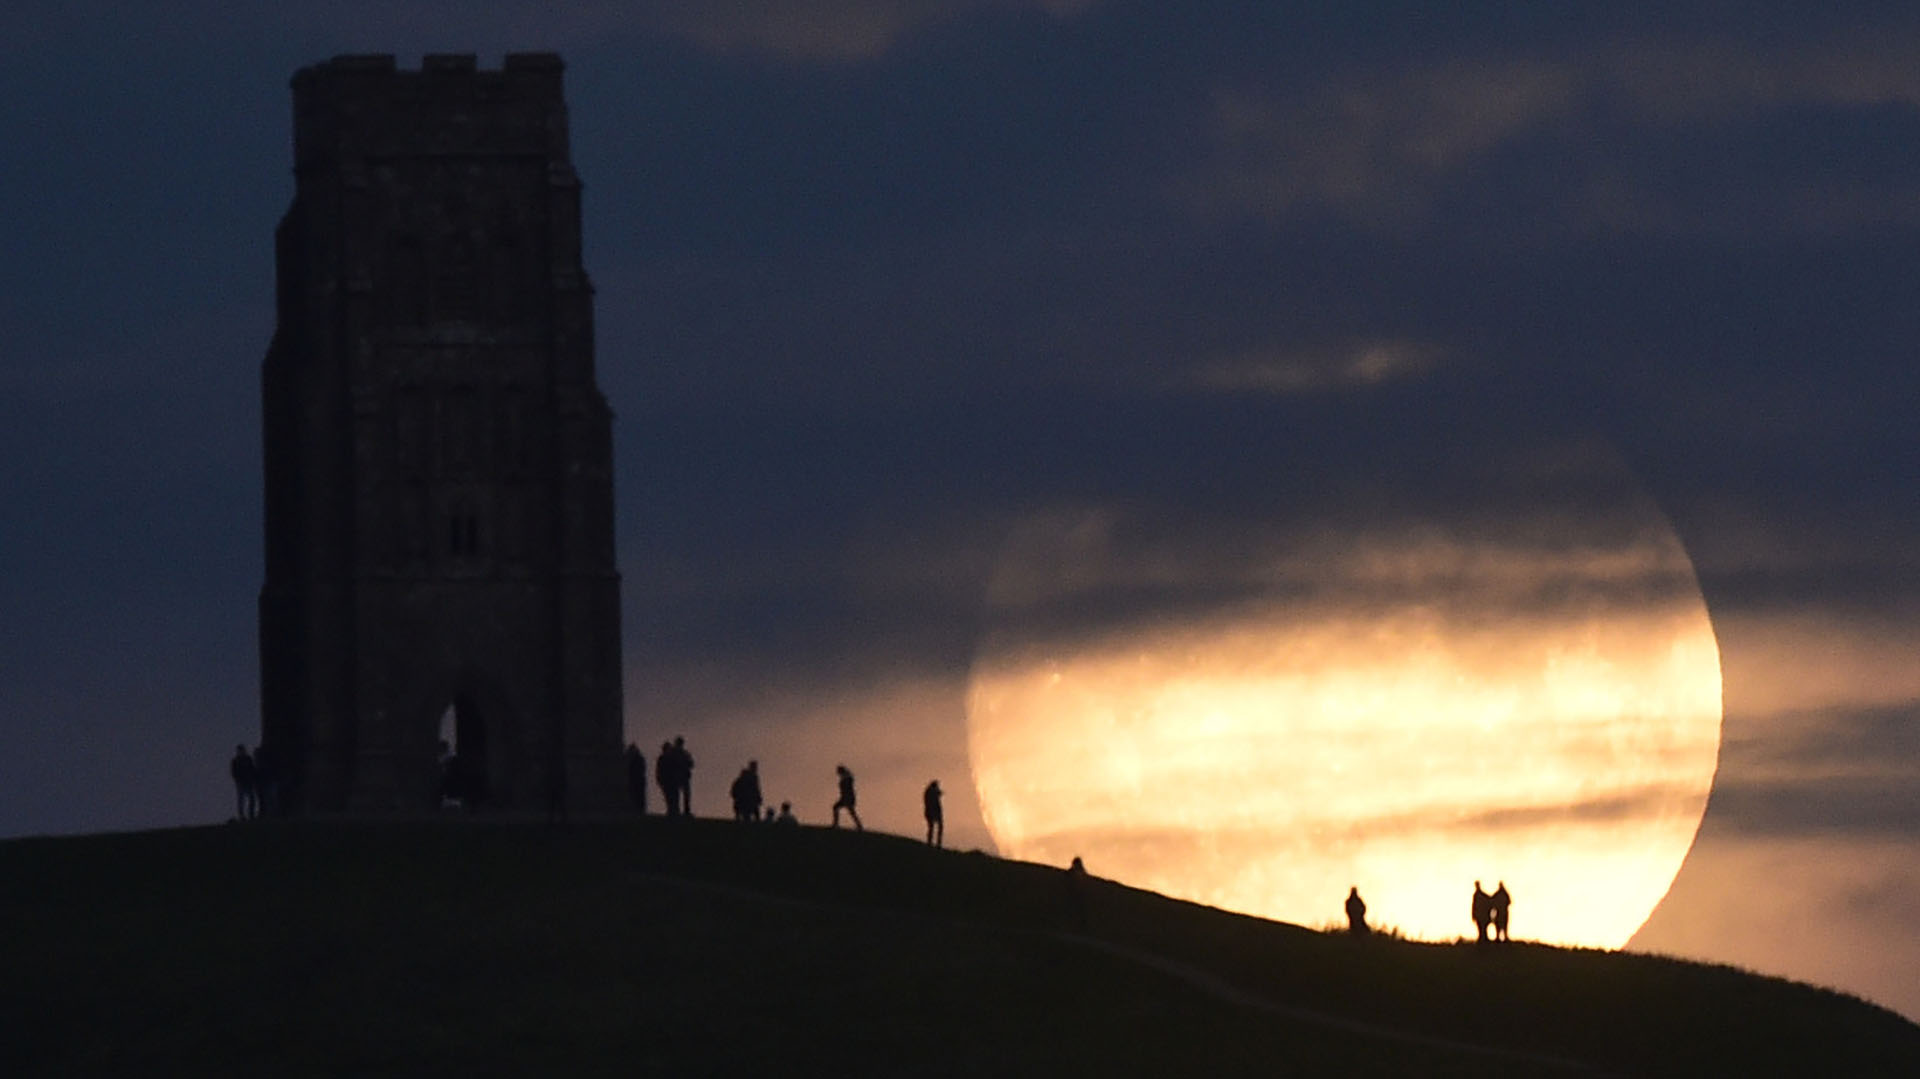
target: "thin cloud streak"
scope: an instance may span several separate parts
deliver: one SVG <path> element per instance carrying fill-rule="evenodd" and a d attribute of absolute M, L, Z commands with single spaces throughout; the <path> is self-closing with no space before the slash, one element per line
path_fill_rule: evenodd
<path fill-rule="evenodd" d="M 723 53 L 745 52 L 815 62 L 842 62 L 870 60 L 881 56 L 912 34 L 977 13 L 1032 11 L 1063 20 L 1091 9 L 1098 0 L 708 0 L 698 4 L 662 4 L 642 16 L 648 25 Z M 610 11 L 630 11 L 630 5 L 608 4 Z"/>
<path fill-rule="evenodd" d="M 106 16 L 127 16 L 175 46 L 187 43 L 188 28 L 218 19 L 232 33 L 358 41 L 359 51 L 393 51 L 396 42 L 426 42 L 430 51 L 460 51 L 478 40 L 507 43 L 503 48 L 587 50 L 630 46 L 654 38 L 677 38 L 717 54 L 817 64 L 870 63 L 913 35 L 982 14 L 1032 12 L 1063 21 L 1092 9 L 1099 0 L 701 0 L 576 0 L 560 6 L 535 0 L 496 0 L 482 7 L 453 0 L 414 0 L 402 5 L 345 0 L 321 8 L 237 5 L 220 0 L 189 0 L 154 9 L 150 20 L 119 5 L 86 0 L 55 5 L 26 0 L 0 19 L 10 50 L 35 41 L 43 45 Z"/>
<path fill-rule="evenodd" d="M 1544 827 L 1599 828 L 1669 818 L 1678 806 L 1696 806 L 1700 795 L 1696 785 L 1653 783 L 1600 796 L 1528 805 L 1460 809 L 1456 804 L 1437 804 L 1387 815 L 1354 818 L 1316 824 L 1315 839 L 1322 841 L 1425 837 L 1487 832 L 1528 831 Z M 1039 838 L 1059 849 L 1112 845 L 1127 848 L 1172 848 L 1196 842 L 1189 829 L 1115 824 L 1051 833 Z M 1236 827 L 1229 825 L 1209 829 L 1207 842 L 1251 851 L 1270 846 L 1276 841 L 1271 830 L 1251 825 Z"/>
<path fill-rule="evenodd" d="M 1444 350 L 1417 342 L 1391 339 L 1364 342 L 1347 348 L 1315 353 L 1279 353 L 1261 350 L 1206 363 L 1188 377 L 1189 385 L 1202 390 L 1269 393 L 1285 395 L 1344 389 L 1362 389 L 1393 381 L 1417 379 L 1441 363 Z"/>
<path fill-rule="evenodd" d="M 1820 108 L 1838 115 L 1894 106 L 1914 121 L 1920 102 L 1920 39 L 1897 35 L 1849 35 L 1789 51 L 1737 43 L 1636 42 L 1631 49 L 1605 44 L 1586 52 L 1497 56 L 1367 72 L 1331 86 L 1306 88 L 1228 81 L 1213 91 L 1203 163 L 1170 184 L 1171 200 L 1204 220 L 1258 219 L 1273 224 L 1331 214 L 1362 228 L 1395 231 L 1423 228 L 1456 188 L 1474 182 L 1517 144 L 1531 140 L 1534 150 L 1558 158 L 1560 192 L 1546 199 L 1557 224 L 1575 223 L 1591 235 L 1765 234 L 1834 237 L 1876 228 L 1920 226 L 1920 187 L 1910 179 L 1830 168 L 1807 177 L 1742 177 L 1756 189 L 1717 204 L 1667 190 L 1658 176 L 1632 170 L 1642 139 L 1735 131 L 1767 117 Z M 1623 136 L 1629 140 L 1610 153 L 1594 154 L 1593 141 Z"/>
<path fill-rule="evenodd" d="M 1381 227 L 1400 226 L 1425 216 L 1433 187 L 1507 141 L 1568 110 L 1574 98 L 1575 73 L 1556 64 L 1528 61 L 1499 61 L 1473 65 L 1449 64 L 1317 90 L 1305 98 L 1253 88 L 1216 90 L 1210 121 L 1210 159 L 1172 189 L 1176 199 L 1204 218 L 1244 214 L 1274 222 L 1316 211 L 1331 211 L 1358 224 Z"/>

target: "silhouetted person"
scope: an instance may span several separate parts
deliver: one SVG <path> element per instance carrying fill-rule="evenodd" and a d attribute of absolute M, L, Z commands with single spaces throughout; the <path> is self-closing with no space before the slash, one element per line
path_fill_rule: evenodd
<path fill-rule="evenodd" d="M 269 754 L 265 744 L 256 747 L 253 754 L 255 775 L 256 805 L 255 815 L 277 816 L 279 803 L 278 778 L 273 757 Z"/>
<path fill-rule="evenodd" d="M 1511 897 L 1502 880 L 1489 898 L 1490 913 L 1496 941 L 1505 941 L 1509 940 L 1508 933 L 1509 910 L 1511 903 Z"/>
<path fill-rule="evenodd" d="M 245 745 L 236 745 L 236 751 L 230 763 L 230 775 L 235 786 L 237 818 L 244 821 L 256 817 L 258 813 L 257 775 L 255 764 Z"/>
<path fill-rule="evenodd" d="M 666 815 L 670 818 L 679 816 L 679 803 L 675 778 L 676 764 L 676 756 L 671 742 L 663 742 L 655 764 L 655 782 L 662 792 Z"/>
<path fill-rule="evenodd" d="M 1088 873 L 1081 858 L 1076 855 L 1072 860 L 1065 874 L 1070 917 L 1075 928 L 1084 932 L 1088 926 Z"/>
<path fill-rule="evenodd" d="M 835 766 L 838 777 L 838 800 L 832 805 L 833 817 L 832 827 L 838 828 L 840 812 L 843 808 L 848 812 L 856 829 L 863 831 L 863 826 L 857 812 L 854 777 L 845 764 Z"/>
<path fill-rule="evenodd" d="M 924 814 L 927 825 L 927 841 L 929 845 L 944 846 L 944 831 L 942 801 L 942 792 L 936 779 L 928 784 L 923 793 Z"/>
<path fill-rule="evenodd" d="M 628 791 L 635 810 L 642 814 L 646 812 L 648 777 L 648 766 L 644 754 L 638 749 L 637 744 L 630 743 L 625 752 Z"/>
<path fill-rule="evenodd" d="M 775 823 L 782 826 L 797 826 L 798 822 L 792 811 L 790 802 L 782 802 L 778 817 L 775 819 Z"/>
<path fill-rule="evenodd" d="M 458 762 L 449 742 L 443 739 L 439 743 L 439 756 L 438 760 L 440 793 L 439 802 L 443 808 L 450 802 L 458 802 L 460 798 Z"/>
<path fill-rule="evenodd" d="M 1357 886 L 1352 886 L 1345 902 L 1345 910 L 1349 925 L 1349 932 L 1355 936 L 1366 936 L 1370 931 L 1365 919 L 1366 905 L 1357 892 Z"/>
<path fill-rule="evenodd" d="M 729 791 L 733 806 L 735 819 L 742 822 L 753 822 L 758 819 L 763 799 L 757 769 L 757 761 L 750 761 L 733 783 Z"/>
<path fill-rule="evenodd" d="M 1477 930 L 1477 942 L 1483 944 L 1488 941 L 1488 929 L 1493 916 L 1493 897 L 1484 891 L 1480 881 L 1476 880 L 1474 884 L 1474 894 L 1472 902 L 1472 914 Z"/>
<path fill-rule="evenodd" d="M 680 816 L 691 816 L 691 778 L 695 763 L 693 757 L 685 747 L 684 736 L 676 736 L 673 743 L 673 752 L 675 760 L 675 775 L 677 791 L 680 801 Z"/>
<path fill-rule="evenodd" d="M 775 821 L 776 817 L 776 812 L 773 807 L 767 806 L 764 811 L 764 822 L 771 823 Z"/>

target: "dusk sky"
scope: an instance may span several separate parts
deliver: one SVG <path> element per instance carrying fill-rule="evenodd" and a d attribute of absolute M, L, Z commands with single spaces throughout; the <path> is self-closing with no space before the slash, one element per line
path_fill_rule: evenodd
<path fill-rule="evenodd" d="M 914 834 L 927 778 L 949 790 L 949 846 L 993 848 L 968 780 L 967 683 L 1013 538 L 1046 521 L 1136 523 L 1219 573 L 1151 576 L 1152 541 L 1103 547 L 1108 601 L 1134 611 L 1236 599 L 1255 534 L 1296 552 L 1315 535 L 1472 545 L 1476 536 L 1528 536 L 1524 551 L 1598 548 L 1662 515 L 1692 561 L 1720 651 L 1725 713 L 1717 777 L 1692 854 L 1633 945 L 1837 986 L 1920 1018 L 1920 133 L 1920 16 L 1908 4 L 1670 3 L 1641 15 L 1614 6 L 1228 3 L 1113 0 L 705 0 L 699 3 L 334 3 L 296 14 L 275 5 L 14 0 L 0 11 L 0 552 L 0 836 L 216 823 L 231 814 L 226 755 L 259 739 L 255 601 L 262 579 L 260 363 L 273 328 L 272 231 L 292 194 L 289 76 L 339 53 L 475 52 L 491 68 L 510 50 L 562 53 L 596 303 L 599 380 L 614 410 L 629 735 L 645 747 L 684 733 L 697 759 L 695 811 L 718 816 L 726 779 L 757 756 L 771 797 L 824 821 L 838 761 L 855 768 L 868 827 Z M 1590 477 L 1566 461 L 1604 461 L 1605 494 L 1559 489 L 1547 524 L 1537 512 L 1541 477 Z"/>

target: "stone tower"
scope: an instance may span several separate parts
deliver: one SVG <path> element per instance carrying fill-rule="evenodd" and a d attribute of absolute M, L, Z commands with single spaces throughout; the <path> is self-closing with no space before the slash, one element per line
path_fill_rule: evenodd
<path fill-rule="evenodd" d="M 610 412 L 594 378 L 590 285 L 581 263 L 580 186 L 571 164 L 559 57 L 520 53 L 496 71 L 478 70 L 472 55 L 428 55 L 419 71 L 399 70 L 391 56 L 339 57 L 293 76 L 295 196 L 277 231 L 277 328 L 263 365 L 266 579 L 259 603 L 263 742 L 289 812 L 403 812 L 437 805 L 444 770 L 471 802 L 509 809 L 541 808 L 558 788 L 574 809 L 609 809 L 624 802 L 618 579 L 614 562 Z M 457 755 L 442 768 L 443 738 Z"/>

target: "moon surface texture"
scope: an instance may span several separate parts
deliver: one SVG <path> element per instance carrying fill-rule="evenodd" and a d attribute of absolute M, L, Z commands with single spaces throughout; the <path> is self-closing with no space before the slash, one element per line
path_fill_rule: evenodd
<path fill-rule="evenodd" d="M 1471 935 L 1469 902 L 1475 880 L 1510 888 L 1514 937 L 1581 946 L 1621 947 L 1663 897 L 1695 837 L 1716 770 L 1721 720 L 1719 650 L 1689 558 L 1666 520 L 1609 456 L 1561 461 L 1465 507 L 1358 499 L 1364 509 L 1331 519 L 1252 524 L 1230 513 L 1092 504 L 1037 514 L 1014 530 L 989 592 L 990 626 L 977 654 L 968 692 L 969 757 L 987 825 L 1003 855 L 1062 866 L 1079 855 L 1095 875 L 1225 908 L 1318 927 L 1338 923 L 1349 886 L 1359 887 L 1373 925 L 1427 940 Z"/>

